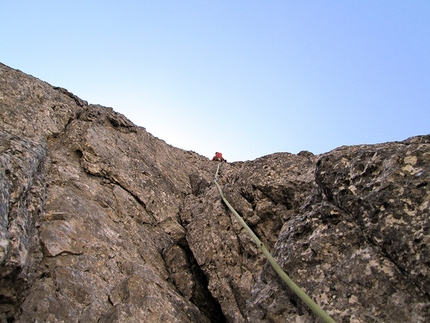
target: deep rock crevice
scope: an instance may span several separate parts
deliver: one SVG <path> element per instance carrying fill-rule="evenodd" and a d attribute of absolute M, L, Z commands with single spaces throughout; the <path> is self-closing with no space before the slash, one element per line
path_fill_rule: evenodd
<path fill-rule="evenodd" d="M 169 279 L 176 287 L 181 294 L 199 308 L 206 317 L 212 322 L 226 322 L 226 319 L 223 314 L 220 305 L 216 299 L 214 299 L 208 288 L 208 281 L 204 273 L 198 264 L 191 251 L 187 245 L 181 247 L 177 245 L 173 245 L 172 247 L 164 252 L 164 257 L 166 264 L 166 266 L 170 274 Z M 178 257 L 183 257 L 182 260 L 174 259 Z"/>

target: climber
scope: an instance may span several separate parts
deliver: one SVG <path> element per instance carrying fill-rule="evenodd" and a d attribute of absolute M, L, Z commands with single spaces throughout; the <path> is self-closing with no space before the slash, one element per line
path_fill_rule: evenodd
<path fill-rule="evenodd" d="M 212 160 L 213 161 L 227 162 L 227 160 L 223 158 L 222 153 L 218 152 L 216 152 L 215 155 Z"/>

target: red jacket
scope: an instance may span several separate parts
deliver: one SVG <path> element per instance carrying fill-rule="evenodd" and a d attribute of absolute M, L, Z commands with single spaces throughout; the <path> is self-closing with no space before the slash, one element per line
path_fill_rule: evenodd
<path fill-rule="evenodd" d="M 212 160 L 215 161 L 224 161 L 224 159 L 222 155 L 222 153 L 218 152 L 216 152 L 215 155 Z"/>

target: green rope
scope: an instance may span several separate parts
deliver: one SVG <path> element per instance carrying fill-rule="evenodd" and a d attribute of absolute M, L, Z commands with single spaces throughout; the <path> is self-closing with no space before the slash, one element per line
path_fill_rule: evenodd
<path fill-rule="evenodd" d="M 263 253 L 273 268 L 278 274 L 281 278 L 300 299 L 325 323 L 336 323 L 328 314 L 294 283 L 291 279 L 283 270 L 269 252 L 260 240 L 246 223 L 243 219 L 235 210 L 226 199 L 221 188 L 217 182 L 218 173 L 221 163 L 218 166 L 214 180 L 222 199 L 227 206 L 233 213 L 242 226 L 244 227 L 257 245 L 259 249 L 261 249 Z"/>

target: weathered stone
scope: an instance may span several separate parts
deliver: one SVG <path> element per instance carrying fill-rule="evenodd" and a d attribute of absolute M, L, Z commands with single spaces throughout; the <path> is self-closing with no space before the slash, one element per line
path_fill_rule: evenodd
<path fill-rule="evenodd" d="M 185 204 L 185 209 L 181 217 L 187 231 L 187 240 L 193 253 L 202 269 L 209 277 L 209 290 L 218 300 L 228 321 L 233 322 L 244 322 L 246 303 L 250 296 L 251 287 L 255 282 L 264 263 L 264 258 L 254 243 L 232 214 L 227 209 L 220 200 L 219 193 L 213 183 L 204 193 L 196 197 L 189 196 Z M 312 159 L 287 153 L 271 155 L 246 163 L 223 164 L 219 181 L 224 188 L 224 192 L 227 198 L 233 206 L 245 219 L 268 248 L 272 248 L 284 221 L 292 215 L 293 210 L 301 205 L 314 184 L 313 175 Z"/>
<path fill-rule="evenodd" d="M 218 164 L 193 152 L 180 150 L 151 135 L 112 109 L 87 103 L 66 90 L 48 84 L 0 64 L 0 322 L 317 322 L 316 318 L 274 273 L 255 244 L 221 200 L 213 180 Z M 395 143 L 342 147 L 320 156 L 304 151 L 297 154 L 277 153 L 246 162 L 222 163 L 218 181 L 228 199 L 296 283 L 300 286 L 338 322 L 425 322 L 430 320 L 429 184 L 430 136 L 419 136 Z"/>
<path fill-rule="evenodd" d="M 35 278 L 34 269 L 41 257 L 39 245 L 38 226 L 42 218 L 45 199 L 45 178 L 44 167 L 46 159 L 46 144 L 28 139 L 22 138 L 0 131 L 0 163 L 1 167 L 0 176 L 0 273 L 0 296 L 5 301 L 0 301 L 0 318 L 13 314 L 13 306 L 17 306 L 21 302 L 28 287 L 26 281 L 32 282 Z"/>
<path fill-rule="evenodd" d="M 275 249 L 275 254 L 286 272 L 290 274 L 292 279 L 308 293 L 339 322 L 426 322 L 430 319 L 428 243 L 429 235 L 429 195 L 428 186 L 430 165 L 429 161 L 430 149 L 429 141 L 421 137 L 416 140 L 411 139 L 406 142 L 343 147 L 321 156 L 318 161 L 315 174 L 318 185 L 298 216 L 285 222 Z M 247 305 L 249 322 L 315 321 L 309 311 L 283 285 L 270 268 L 265 267 L 258 283 L 254 286 L 251 298 Z M 279 303 L 278 299 L 291 300 Z"/>

